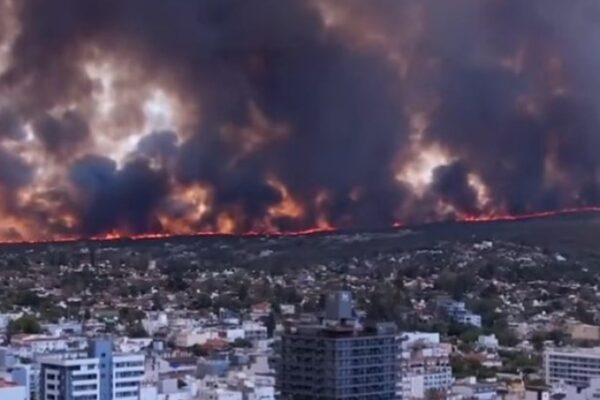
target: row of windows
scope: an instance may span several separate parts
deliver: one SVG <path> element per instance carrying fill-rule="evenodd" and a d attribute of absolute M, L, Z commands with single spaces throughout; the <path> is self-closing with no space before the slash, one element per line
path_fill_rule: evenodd
<path fill-rule="evenodd" d="M 78 391 L 82 391 L 97 390 L 98 386 L 95 384 L 90 384 L 88 385 L 83 385 L 75 387 L 74 389 Z"/>
<path fill-rule="evenodd" d="M 92 363 L 91 364 L 79 365 L 69 366 L 68 369 L 70 371 L 91 370 L 96 369 L 97 365 L 98 364 Z"/>
<path fill-rule="evenodd" d="M 549 361 L 551 362 L 562 361 L 583 362 L 584 361 L 596 363 L 600 363 L 600 358 L 596 357 L 575 356 L 559 355 L 551 355 L 553 354 L 549 355 Z"/>
<path fill-rule="evenodd" d="M 95 395 L 78 395 L 74 396 L 73 395 L 73 400 L 96 400 L 99 398 Z M 49 394 L 46 396 L 47 400 L 64 400 L 64 397 L 61 395 L 57 395 L 59 396 Z"/>
<path fill-rule="evenodd" d="M 305 394 L 318 392 L 319 396 L 341 396 L 339 395 L 347 396 L 360 395 L 361 400 L 370 394 L 377 394 L 382 395 L 385 393 L 395 393 L 396 389 L 394 384 L 387 384 L 353 387 L 320 388 L 317 391 L 313 386 L 307 385 L 295 384 L 293 385 L 283 385 L 282 390 L 283 398 L 290 398 L 286 396 L 292 393 L 304 392 Z M 291 398 L 297 398 L 295 395 Z"/>
<path fill-rule="evenodd" d="M 600 369 L 600 363 L 596 364 L 595 363 L 583 362 L 578 363 L 564 362 L 554 362 L 549 366 L 554 367 L 560 367 L 565 368 L 572 367 L 585 368 L 596 369 L 596 370 Z"/>
<path fill-rule="evenodd" d="M 116 374 L 116 378 L 136 377 L 142 376 L 145 373 L 142 371 L 129 371 L 125 372 L 117 372 Z"/>
<path fill-rule="evenodd" d="M 363 339 L 341 340 L 327 340 L 306 338 L 284 337 L 283 342 L 298 345 L 304 344 L 304 345 L 324 347 L 334 347 L 345 348 L 367 346 L 373 347 L 377 346 L 394 345 L 396 344 L 395 338 L 383 338 Z"/>
<path fill-rule="evenodd" d="M 138 391 L 127 391 L 129 392 L 125 392 L 117 393 L 115 394 L 115 398 L 119 398 L 128 397 L 138 396 Z"/>
<path fill-rule="evenodd" d="M 340 386 L 356 386 L 354 387 L 365 386 L 376 384 L 382 384 L 386 382 L 395 384 L 396 380 L 394 374 L 382 374 L 378 376 L 374 376 L 361 378 L 331 379 L 326 379 L 320 376 L 316 377 L 307 375 L 292 374 L 283 377 L 282 382 L 290 384 L 309 384 L 317 386 L 326 386 L 324 387 L 333 386 L 337 387 Z"/>
<path fill-rule="evenodd" d="M 119 388 L 128 387 L 135 387 L 139 386 L 139 382 L 133 381 L 131 382 L 117 382 L 115 385 L 115 387 Z"/>
<path fill-rule="evenodd" d="M 560 373 L 581 374 L 591 376 L 595 376 L 597 375 L 597 371 L 590 371 L 590 370 L 586 368 L 576 367 L 568 367 L 558 368 L 552 367 L 549 369 L 550 373 Z"/>
<path fill-rule="evenodd" d="M 134 367 L 142 367 L 144 366 L 144 362 L 142 361 L 138 362 L 125 362 L 115 363 L 115 367 L 117 368 Z"/>
<path fill-rule="evenodd" d="M 73 381 L 86 380 L 98 379 L 97 378 L 97 374 L 86 374 L 82 375 L 77 375 L 72 377 Z"/>
<path fill-rule="evenodd" d="M 304 372 L 310 375 L 319 374 L 317 375 L 344 377 L 345 376 L 352 376 L 369 375 L 387 372 L 392 373 L 397 372 L 393 364 L 386 365 L 384 364 L 374 364 L 370 367 L 339 368 L 329 369 L 316 369 L 312 366 L 300 365 L 288 365 L 282 366 L 282 370 L 291 373 L 295 372 L 300 373 Z"/>

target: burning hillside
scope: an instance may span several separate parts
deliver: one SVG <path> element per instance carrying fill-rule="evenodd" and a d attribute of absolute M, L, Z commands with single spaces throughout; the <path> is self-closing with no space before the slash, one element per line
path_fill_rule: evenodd
<path fill-rule="evenodd" d="M 307 232 L 378 227 L 453 219 L 476 220 L 550 215 L 560 210 L 595 210 L 600 205 L 598 92 L 599 73 L 600 5 L 597 1 L 439 0 L 264 0 L 257 3 L 237 0 L 166 2 L 162 0 L 0 0 L 0 240 L 30 241 L 78 238 L 144 237 L 204 233 L 238 234 Z"/>

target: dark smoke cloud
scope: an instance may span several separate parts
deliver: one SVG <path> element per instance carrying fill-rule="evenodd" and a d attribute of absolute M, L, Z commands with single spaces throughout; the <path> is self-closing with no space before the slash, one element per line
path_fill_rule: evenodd
<path fill-rule="evenodd" d="M 0 147 L 0 188 L 3 188 L 9 191 L 15 190 L 23 187 L 31 183 L 33 176 L 32 168 L 22 159 L 17 155 L 13 154 L 6 150 Z"/>
<path fill-rule="evenodd" d="M 226 215 L 238 232 L 264 229 L 297 230 L 326 224 L 350 228 L 388 226 L 399 220 L 413 222 L 467 214 L 516 213 L 599 204 L 599 156 L 600 30 L 600 4 L 594 0 L 453 0 L 346 0 L 181 1 L 147 0 L 17 0 L 12 14 L 20 29 L 14 31 L 7 17 L 0 19 L 0 42 L 9 43 L 8 67 L 0 74 L 0 95 L 11 100 L 0 108 L 0 144 L 12 142 L 15 155 L 0 146 L 0 187 L 13 194 L 33 186 L 40 201 L 21 205 L 14 213 L 37 227 L 54 212 L 76 216 L 76 225 L 69 234 L 96 235 L 117 231 L 140 233 L 172 229 L 165 219 L 171 218 L 193 230 L 215 230 Z M 171 100 L 178 118 L 176 126 L 155 126 L 147 123 L 145 104 L 157 86 Z M 406 172 L 433 148 L 445 156 L 423 173 L 431 179 L 423 184 Z M 109 64 L 118 72 L 110 92 L 89 67 Z M 201 186 L 210 204 L 200 206 L 186 190 Z M 9 10 L 9 0 L 0 0 L 0 10 Z M 423 120 L 419 129 L 414 126 L 415 115 Z M 66 230 L 47 226 L 43 233 Z M 111 96 L 111 105 L 100 104 L 105 96 Z"/>
<path fill-rule="evenodd" d="M 458 161 L 448 165 L 437 167 L 433 172 L 433 181 L 430 188 L 431 194 L 434 198 L 439 199 L 446 203 L 454 205 L 458 211 L 468 214 L 472 214 L 476 213 L 478 207 L 476 194 L 470 185 L 468 179 L 468 169 L 462 162 Z"/>
<path fill-rule="evenodd" d="M 0 110 L 0 138 L 6 138 L 14 140 L 18 140 L 24 138 L 25 133 L 22 127 L 22 122 L 20 117 L 17 113 L 7 110 Z"/>
<path fill-rule="evenodd" d="M 33 129 L 37 137 L 47 152 L 58 157 L 67 157 L 71 154 L 84 142 L 88 139 L 90 132 L 86 121 L 76 111 L 68 111 L 59 118 L 46 114 L 35 120 Z"/>
<path fill-rule="evenodd" d="M 80 191 L 82 208 L 82 226 L 85 234 L 92 235 L 110 231 L 114 229 L 123 229 L 128 232 L 137 233 L 151 231 L 159 228 L 158 222 L 152 218 L 153 212 L 164 197 L 167 189 L 165 176 L 150 169 L 148 165 L 141 161 L 135 161 L 118 170 L 114 162 L 107 158 L 99 156 L 87 156 L 75 163 L 71 170 L 71 179 Z"/>
<path fill-rule="evenodd" d="M 160 161 L 161 163 L 165 164 L 174 159 L 177 155 L 179 150 L 178 145 L 178 139 L 176 134 L 171 131 L 155 131 L 143 137 L 138 144 L 137 149 L 137 154 Z"/>

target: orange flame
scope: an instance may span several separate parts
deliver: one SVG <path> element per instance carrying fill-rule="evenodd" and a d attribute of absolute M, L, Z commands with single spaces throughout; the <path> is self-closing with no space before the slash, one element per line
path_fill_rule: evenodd
<path fill-rule="evenodd" d="M 0 245 L 19 244 L 50 244 L 71 243 L 81 241 L 103 242 L 169 239 L 179 237 L 205 237 L 220 236 L 225 237 L 229 236 L 250 237 L 264 236 L 281 237 L 307 236 L 312 235 L 340 232 L 340 230 L 324 222 L 319 226 L 296 231 L 260 230 L 251 231 L 240 234 L 233 233 L 232 227 L 235 227 L 235 222 L 230 215 L 223 214 L 222 219 L 219 223 L 218 231 L 202 231 L 187 235 L 167 233 L 148 233 L 132 235 L 116 231 L 90 237 L 67 237 L 58 239 L 35 241 L 37 240 L 9 240 L 0 242 Z M 493 214 L 477 216 L 471 215 L 461 215 L 457 217 L 456 222 L 469 223 L 503 222 L 530 220 L 565 215 L 592 213 L 600 213 L 600 206 L 586 206 L 577 208 L 570 208 L 513 215 L 507 214 Z M 390 226 L 395 229 L 406 229 L 411 227 L 399 221 Z"/>

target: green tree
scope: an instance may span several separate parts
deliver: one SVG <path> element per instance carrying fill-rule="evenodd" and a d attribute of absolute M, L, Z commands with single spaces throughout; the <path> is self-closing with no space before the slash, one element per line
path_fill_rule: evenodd
<path fill-rule="evenodd" d="M 26 315 L 10 322 L 7 330 L 11 335 L 18 334 L 37 334 L 42 333 L 42 328 L 38 321 L 32 316 Z"/>
<path fill-rule="evenodd" d="M 243 338 L 236 338 L 232 344 L 232 346 L 235 348 L 251 348 L 252 346 L 252 342 L 247 339 Z"/>
<path fill-rule="evenodd" d="M 213 303 L 211 298 L 208 294 L 204 293 L 200 293 L 192 300 L 191 307 L 192 309 L 201 310 L 207 309 L 211 308 Z"/>
<path fill-rule="evenodd" d="M 148 333 L 142 325 L 141 323 L 136 323 L 134 324 L 129 326 L 127 330 L 127 336 L 131 338 L 145 338 L 150 337 Z"/>
<path fill-rule="evenodd" d="M 576 306 L 575 315 L 576 318 L 583 323 L 588 324 L 594 324 L 595 322 L 594 315 L 589 310 L 589 306 L 586 306 L 585 302 L 579 301 Z"/>
<path fill-rule="evenodd" d="M 545 336 L 540 332 L 535 332 L 532 336 L 530 340 L 534 348 L 537 352 L 539 352 L 543 351 L 544 347 Z"/>
<path fill-rule="evenodd" d="M 15 304 L 19 306 L 36 308 L 40 306 L 42 299 L 34 292 L 30 290 L 26 290 L 18 294 L 15 300 Z"/>

